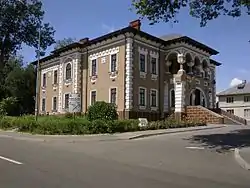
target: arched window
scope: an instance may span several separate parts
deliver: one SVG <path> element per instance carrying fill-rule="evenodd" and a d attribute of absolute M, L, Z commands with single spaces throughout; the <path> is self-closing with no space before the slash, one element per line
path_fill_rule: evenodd
<path fill-rule="evenodd" d="M 175 107 L 175 91 L 176 90 L 172 89 L 170 91 L 170 105 L 171 109 L 173 107 Z"/>
<path fill-rule="evenodd" d="M 66 78 L 65 76 L 66 80 L 72 79 L 71 78 L 71 65 L 69 62 L 66 66 Z"/>

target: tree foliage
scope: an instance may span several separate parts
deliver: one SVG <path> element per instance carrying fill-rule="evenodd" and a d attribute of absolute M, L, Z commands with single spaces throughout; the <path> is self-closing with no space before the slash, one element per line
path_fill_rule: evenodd
<path fill-rule="evenodd" d="M 57 40 L 54 48 L 56 50 L 60 48 L 64 47 L 77 41 L 75 40 L 77 39 L 72 38 L 68 37 L 70 38 L 65 38 L 61 40 Z"/>
<path fill-rule="evenodd" d="M 12 115 L 29 114 L 34 112 L 34 107 L 35 85 L 36 77 L 35 66 L 31 65 L 24 67 L 22 62 L 22 58 L 18 57 L 19 58 L 11 57 L 5 65 L 2 72 L 4 76 L 1 86 L 0 91 L 0 102 L 2 105 L 2 109 L 4 108 L 7 114 Z"/>
<path fill-rule="evenodd" d="M 49 23 L 42 23 L 44 16 L 44 12 L 42 9 L 42 2 L 39 0 L 0 0 L 0 71 L 4 66 L 5 64 L 11 56 L 16 54 L 16 52 L 20 49 L 22 44 L 25 44 L 37 48 L 38 46 L 38 42 L 39 30 L 41 30 L 41 50 L 45 50 L 49 46 L 55 42 L 53 38 L 54 30 Z"/>
<path fill-rule="evenodd" d="M 172 21 L 177 22 L 176 16 L 182 8 L 188 7 L 190 11 L 190 15 L 200 20 L 200 26 L 202 27 L 206 26 L 207 22 L 217 18 L 221 15 L 225 15 L 234 17 L 238 17 L 242 15 L 242 13 L 246 13 L 246 14 L 250 15 L 250 0 L 132 0 L 132 6 L 136 9 L 136 13 L 139 14 L 143 18 L 147 18 L 150 22 L 151 25 L 157 23 L 161 21 L 166 22 Z"/>

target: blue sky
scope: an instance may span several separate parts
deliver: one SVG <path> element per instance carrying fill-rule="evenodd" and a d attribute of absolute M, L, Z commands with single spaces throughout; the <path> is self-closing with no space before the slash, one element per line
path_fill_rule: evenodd
<path fill-rule="evenodd" d="M 172 33 L 177 33 L 191 37 L 214 48 L 221 53 L 213 58 L 223 64 L 217 70 L 217 91 L 220 91 L 229 87 L 232 80 L 243 79 L 250 80 L 250 43 L 247 42 L 250 38 L 250 31 L 249 16 L 243 16 L 239 18 L 222 17 L 216 20 L 209 22 L 207 26 L 203 28 L 199 28 L 199 21 L 189 16 L 187 11 L 183 10 L 178 16 L 179 24 L 162 23 L 150 26 L 146 20 L 142 20 L 142 30 L 154 35 L 159 36 Z M 112 0 L 104 0 L 106 1 L 96 0 L 87 1 L 79 0 L 43 0 L 44 6 L 44 10 L 46 11 L 45 22 L 48 22 L 52 24 L 56 30 L 55 36 L 56 40 L 68 37 L 79 39 L 86 37 L 94 38 L 120 28 L 127 26 L 130 21 L 139 18 L 134 12 L 129 10 L 131 2 L 131 0 L 122 0 L 118 1 Z M 34 49 L 25 46 L 20 53 L 23 55 L 26 62 L 30 62 L 35 60 L 35 56 Z M 47 50 L 50 51 L 52 47 Z"/>

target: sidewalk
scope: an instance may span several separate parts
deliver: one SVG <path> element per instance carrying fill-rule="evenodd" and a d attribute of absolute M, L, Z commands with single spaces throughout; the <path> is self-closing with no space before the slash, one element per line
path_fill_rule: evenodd
<path fill-rule="evenodd" d="M 84 135 L 34 135 L 27 133 L 21 133 L 13 131 L 6 131 L 0 130 L 0 137 L 16 139 L 21 140 L 27 140 L 44 142 L 59 141 L 65 141 L 69 143 L 72 143 L 86 141 L 107 141 L 124 140 L 128 140 L 137 139 L 145 137 L 174 133 L 185 132 L 204 130 L 211 129 L 216 129 L 221 128 L 226 126 L 224 125 L 211 125 L 210 123 L 210 125 L 199 127 L 181 128 L 169 129 L 153 130 L 134 132 L 119 133 L 111 134 L 106 134 Z"/>

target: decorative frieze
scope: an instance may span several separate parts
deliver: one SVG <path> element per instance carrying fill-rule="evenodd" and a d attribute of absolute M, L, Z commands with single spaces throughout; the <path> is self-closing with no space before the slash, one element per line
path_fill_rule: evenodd
<path fill-rule="evenodd" d="M 96 59 L 102 57 L 104 57 L 110 55 L 115 54 L 119 52 L 119 47 L 114 47 L 116 48 L 113 48 L 103 51 L 93 54 L 92 53 L 89 57 L 90 60 Z"/>

